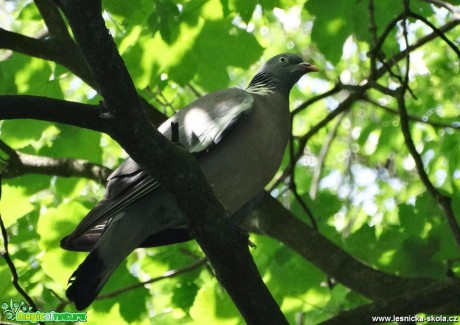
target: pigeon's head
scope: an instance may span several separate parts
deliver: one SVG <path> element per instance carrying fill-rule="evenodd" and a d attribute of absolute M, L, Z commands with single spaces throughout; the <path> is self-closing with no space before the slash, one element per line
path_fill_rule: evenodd
<path fill-rule="evenodd" d="M 282 92 L 288 93 L 294 85 L 305 73 L 320 71 L 319 69 L 313 65 L 304 61 L 300 56 L 290 53 L 283 53 L 273 57 L 264 64 L 249 85 L 249 89 L 254 88 L 274 90 L 278 90 Z"/>

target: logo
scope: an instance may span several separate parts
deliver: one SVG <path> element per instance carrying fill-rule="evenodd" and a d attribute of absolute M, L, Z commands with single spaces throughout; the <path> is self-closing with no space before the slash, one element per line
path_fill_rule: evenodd
<path fill-rule="evenodd" d="M 32 311 L 32 307 L 27 304 L 23 301 L 19 302 L 14 302 L 11 298 L 9 303 L 4 301 L 1 305 L 2 313 L 10 321 L 35 323 L 40 322 L 87 322 L 87 312 L 58 312 L 52 311 L 48 312 Z"/>

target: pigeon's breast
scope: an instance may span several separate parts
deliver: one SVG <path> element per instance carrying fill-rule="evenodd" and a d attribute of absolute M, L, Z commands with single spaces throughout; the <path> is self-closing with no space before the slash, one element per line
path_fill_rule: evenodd
<path fill-rule="evenodd" d="M 233 213 L 262 190 L 275 174 L 279 167 L 288 141 L 290 130 L 289 104 L 287 98 L 280 95 L 272 94 L 270 95 L 254 95 L 254 107 L 250 114 L 229 133 L 216 148 L 200 161 L 202 169 L 217 197 L 229 212 Z"/>

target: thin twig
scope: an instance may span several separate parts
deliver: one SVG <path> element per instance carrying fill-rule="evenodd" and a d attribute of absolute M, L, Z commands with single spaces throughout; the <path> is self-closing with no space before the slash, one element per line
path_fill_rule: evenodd
<path fill-rule="evenodd" d="M 404 16 L 403 14 L 399 14 L 399 15 L 390 21 L 387 25 L 385 29 L 378 39 L 376 43 L 373 48 L 370 52 L 370 55 L 377 55 L 381 50 L 381 46 L 382 48 L 383 44 L 390 33 L 397 24 Z"/>
<path fill-rule="evenodd" d="M 400 114 L 401 123 L 401 129 L 408 149 L 415 163 L 417 171 L 421 180 L 430 194 L 443 209 L 448 222 L 458 246 L 460 246 L 460 228 L 455 216 L 451 203 L 452 203 L 452 199 L 448 196 L 443 195 L 431 182 L 424 168 L 423 162 L 420 155 L 416 149 L 409 128 L 409 119 L 404 97 L 405 97 L 405 93 L 408 89 L 409 75 L 410 57 L 406 56 L 406 74 L 401 85 L 397 90 L 396 97 Z M 403 26 L 404 39 L 406 44 L 406 50 L 409 46 L 406 25 L 406 21 L 405 19 Z M 409 7 L 408 0 L 404 0 L 405 12 L 409 12 Z"/>
<path fill-rule="evenodd" d="M 452 41 L 447 38 L 445 34 L 441 32 L 438 28 L 427 19 L 424 17 L 412 11 L 409 11 L 407 15 L 421 21 L 428 26 L 443 40 L 447 43 L 447 44 L 457 55 L 460 59 L 460 50 L 457 45 L 455 45 Z"/>
<path fill-rule="evenodd" d="M 197 97 L 195 98 L 199 98 L 203 96 L 189 81 L 187 84 L 187 85 L 195 96 Z"/>
<path fill-rule="evenodd" d="M 314 136 L 318 132 L 322 129 L 330 122 L 343 112 L 351 108 L 351 107 L 356 100 L 361 99 L 364 93 L 368 86 L 366 85 L 358 87 L 359 91 L 353 92 L 341 103 L 339 105 L 336 109 L 331 112 L 324 118 L 310 129 L 307 133 L 298 139 L 298 146 L 297 150 L 293 156 L 294 161 L 298 161 L 303 155 L 306 146 L 310 138 Z M 281 175 L 274 183 L 273 188 L 277 186 L 292 173 L 292 164 L 285 168 L 285 169 Z"/>
<path fill-rule="evenodd" d="M 404 12 L 405 16 L 402 22 L 403 30 L 403 35 L 405 43 L 405 51 L 409 48 L 408 29 L 407 29 L 409 22 L 408 18 L 411 12 L 409 2 L 409 0 L 404 0 Z M 405 84 L 405 89 L 409 92 L 414 99 L 418 99 L 417 98 L 415 94 L 412 90 L 409 85 L 409 78 L 410 66 L 411 52 L 407 53 L 405 63 L 406 63 L 405 68 L 405 73 L 403 81 L 404 86 Z"/>
<path fill-rule="evenodd" d="M 145 286 L 145 285 L 160 281 L 169 278 L 191 271 L 198 268 L 207 263 L 207 258 L 203 258 L 195 262 L 182 268 L 174 270 L 169 271 L 158 277 L 157 277 L 120 289 L 114 291 L 106 294 L 100 295 L 97 298 L 97 300 L 100 300 L 114 297 L 129 291 L 137 289 Z"/>
<path fill-rule="evenodd" d="M 93 180 L 102 184 L 105 184 L 108 177 L 111 174 L 112 170 L 104 166 L 90 162 L 85 160 L 69 158 L 57 158 L 27 154 L 14 150 L 0 139 L 0 150 L 6 153 L 9 157 L 0 165 L 0 170 L 4 179 L 18 177 L 27 174 L 35 174 L 55 176 L 66 177 L 82 177 Z"/>
<path fill-rule="evenodd" d="M 369 0 L 368 10 L 369 12 L 369 30 L 371 35 L 372 43 L 372 48 L 375 48 L 378 41 L 377 32 L 377 27 L 375 21 L 375 11 L 374 0 Z M 370 59 L 371 75 L 372 77 L 375 73 L 376 69 L 376 55 L 370 55 Z"/>
<path fill-rule="evenodd" d="M 8 238 L 8 234 L 1 215 L 0 213 L 0 223 L 1 233 L 4 245 L 4 251 L 0 253 L 0 256 L 2 256 L 9 268 L 12 275 L 12 283 L 15 288 L 22 297 L 26 300 L 28 304 L 32 307 L 33 311 L 37 311 L 38 310 L 36 305 L 32 299 L 23 288 L 19 285 L 19 277 L 18 273 L 9 253 L 9 249 L 8 246 L 9 242 Z M 0 200 L 1 198 L 1 174 L 0 176 Z"/>
<path fill-rule="evenodd" d="M 440 7 L 442 7 L 446 9 L 455 14 L 459 12 L 458 8 L 451 4 L 447 2 L 439 0 L 420 0 L 434 5 Z"/>
<path fill-rule="evenodd" d="M 66 299 L 64 299 L 54 291 L 55 290 L 48 288 L 49 292 L 59 301 L 58 305 L 53 309 L 55 312 L 62 312 L 65 306 L 69 305 L 70 303 L 71 302 Z"/>
<path fill-rule="evenodd" d="M 407 47 L 405 51 L 399 52 L 392 57 L 388 60 L 389 64 L 394 65 L 399 61 L 403 59 L 410 53 L 430 42 L 434 39 L 440 35 L 436 31 L 425 36 L 420 38 L 417 42 Z M 441 33 L 445 33 L 451 30 L 460 24 L 460 19 L 455 19 L 448 22 L 444 25 L 438 29 Z M 376 72 L 376 78 L 380 77 L 385 74 L 386 69 L 385 67 L 380 67 Z"/>
<path fill-rule="evenodd" d="M 460 124 L 439 122 L 440 121 L 433 121 L 417 116 L 408 114 L 408 118 L 413 121 L 414 121 L 430 125 L 434 127 L 445 128 L 451 128 L 455 130 L 460 130 Z M 373 104 L 373 105 L 386 111 L 392 114 L 399 115 L 399 111 L 397 109 L 391 108 L 382 104 L 379 103 L 373 99 L 366 97 L 364 100 L 369 103 Z"/>
<path fill-rule="evenodd" d="M 324 162 L 330 147 L 333 141 L 336 136 L 338 129 L 345 115 L 343 112 L 332 129 L 329 133 L 325 142 L 322 147 L 318 156 L 318 162 L 313 174 L 309 192 L 312 199 L 316 198 L 318 188 L 321 174 L 324 164 Z"/>
<path fill-rule="evenodd" d="M 299 205 L 303 209 L 310 221 L 311 225 L 314 230 L 317 230 L 318 228 L 316 220 L 312 212 L 308 206 L 299 194 L 297 190 L 297 186 L 295 180 L 295 166 L 298 160 L 294 158 L 294 154 L 293 137 L 291 132 L 291 138 L 289 142 L 290 163 L 291 169 L 289 187 Z M 291 121 L 292 124 L 292 118 Z"/>
<path fill-rule="evenodd" d="M 433 185 L 424 169 L 423 162 L 419 154 L 416 149 L 409 130 L 409 120 L 404 98 L 405 88 L 406 87 L 402 86 L 399 90 L 397 98 L 401 122 L 401 129 L 407 146 L 411 155 L 415 162 L 416 168 L 420 178 L 430 194 L 438 203 L 443 209 L 457 244 L 460 246 L 460 228 L 456 220 L 454 212 L 451 205 L 452 201 L 451 197 L 441 194 Z"/>
<path fill-rule="evenodd" d="M 294 158 L 298 160 L 302 155 L 308 140 L 326 125 L 342 112 L 350 108 L 355 101 L 364 98 L 367 90 L 379 78 L 389 71 L 389 67 L 394 65 L 401 60 L 405 58 L 408 54 L 426 44 L 439 36 L 435 31 L 421 38 L 415 43 L 407 47 L 405 51 L 400 52 L 391 57 L 385 65 L 376 70 L 374 76 L 370 76 L 362 81 L 359 86 L 355 86 L 348 97 L 339 105 L 339 107 L 330 113 L 322 120 L 314 126 L 303 136 L 299 138 L 299 143 L 297 151 Z M 292 112 L 294 114 L 319 100 L 332 95 L 347 87 L 339 83 L 335 87 L 325 93 L 315 97 L 301 105 Z M 381 35 L 375 48 L 369 52 L 371 56 L 378 51 L 392 29 L 405 15 L 401 13 L 388 24 L 383 34 Z M 438 29 L 441 33 L 445 33 L 460 24 L 460 20 L 452 20 Z M 291 172 L 291 166 L 288 166 L 273 184 L 272 189 L 279 185 Z"/>
<path fill-rule="evenodd" d="M 320 100 L 331 96 L 337 93 L 341 90 L 343 89 L 343 85 L 339 82 L 337 83 L 336 83 L 334 87 L 327 91 L 319 95 L 315 96 L 304 102 L 295 108 L 291 113 L 291 115 L 295 115 L 297 114 L 306 108 Z"/>

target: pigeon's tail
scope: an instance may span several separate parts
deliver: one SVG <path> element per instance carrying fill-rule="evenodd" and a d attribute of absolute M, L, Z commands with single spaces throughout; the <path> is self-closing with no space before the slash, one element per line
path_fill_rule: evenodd
<path fill-rule="evenodd" d="M 69 281 L 70 285 L 67 290 L 66 294 L 69 300 L 74 302 L 77 309 L 80 310 L 87 308 L 96 298 L 102 288 L 121 260 L 115 262 L 114 260 L 108 261 L 103 259 L 97 249 L 96 251 L 91 252 L 85 260 L 72 275 Z"/>
<path fill-rule="evenodd" d="M 69 300 L 75 302 L 76 307 L 81 310 L 89 306 L 95 299 L 111 275 L 124 258 L 137 248 L 141 246 L 156 246 L 189 240 L 185 218 L 171 195 L 161 188 L 142 197 L 116 214 L 101 218 L 108 221 L 96 226 L 91 226 L 95 223 L 90 220 L 86 223 L 92 227 L 86 232 L 82 231 L 80 236 L 68 236 L 60 243 L 64 248 L 76 250 L 91 250 L 91 252 L 70 278 L 67 293 Z M 91 219 L 91 211 L 85 219 Z"/>
<path fill-rule="evenodd" d="M 66 293 L 69 300 L 74 302 L 77 309 L 82 310 L 89 306 L 95 299 L 111 275 L 124 258 L 125 258 L 144 241 L 147 236 L 146 231 L 146 225 L 142 222 L 130 222 L 129 218 L 125 218 L 125 213 L 119 213 L 106 227 L 100 238 L 88 256 L 72 275 L 69 281 L 69 286 Z"/>

